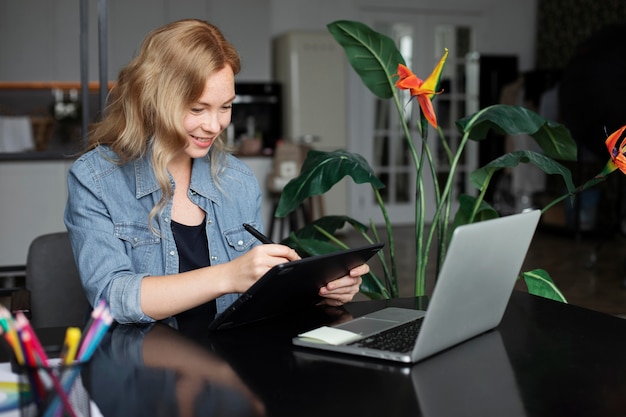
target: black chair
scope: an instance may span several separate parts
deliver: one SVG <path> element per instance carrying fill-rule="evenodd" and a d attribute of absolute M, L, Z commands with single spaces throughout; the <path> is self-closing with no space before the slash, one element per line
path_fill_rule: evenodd
<path fill-rule="evenodd" d="M 13 311 L 21 310 L 30 318 L 32 325 L 36 328 L 77 326 L 81 327 L 86 323 L 91 307 L 86 298 L 72 252 L 67 231 L 39 236 L 32 241 L 28 251 L 25 275 L 25 289 L 14 292 L 12 296 L 11 307 Z"/>

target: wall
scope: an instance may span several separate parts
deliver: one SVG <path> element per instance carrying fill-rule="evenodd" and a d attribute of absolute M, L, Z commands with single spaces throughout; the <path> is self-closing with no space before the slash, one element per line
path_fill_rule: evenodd
<path fill-rule="evenodd" d="M 542 69 L 563 69 L 574 55 L 580 44 L 593 34 L 610 25 L 623 24 L 626 19 L 626 3 L 622 0 L 579 0 L 575 2 L 568 0 L 539 0 L 537 11 L 537 20 L 543 29 L 537 32 L 537 48 L 536 67 Z M 624 36 L 622 32 L 618 42 L 623 42 Z M 557 20 L 559 24 L 554 24 Z M 621 52 L 616 52 L 617 56 Z"/>
<path fill-rule="evenodd" d="M 271 8 L 270 17 L 272 34 L 276 35 L 289 30 L 300 29 L 326 30 L 326 24 L 339 19 L 363 20 L 364 12 L 383 13 L 388 11 L 429 14 L 470 14 L 483 16 L 486 24 L 477 35 L 481 54 L 517 54 L 520 58 L 520 70 L 532 69 L 534 65 L 535 34 L 536 30 L 535 22 L 536 18 L 537 0 L 520 1 L 516 0 L 388 0 L 384 1 L 376 0 L 270 0 Z"/>
<path fill-rule="evenodd" d="M 140 42 L 148 31 L 166 22 L 187 17 L 202 18 L 218 24 L 228 38 L 240 51 L 243 61 L 243 69 L 239 77 L 242 81 L 271 80 L 270 40 L 273 36 L 294 29 L 307 29 L 324 30 L 327 23 L 340 19 L 361 20 L 364 11 L 405 10 L 422 13 L 463 12 L 484 14 L 486 24 L 478 35 L 482 53 L 512 53 L 520 56 L 520 70 L 533 69 L 536 0 L 523 1 L 509 0 L 387 0 L 382 7 L 380 1 L 368 0 L 175 0 L 109 0 L 107 9 L 108 23 L 109 79 L 114 79 L 122 66 L 131 58 Z M 49 80 L 75 81 L 80 79 L 79 62 L 80 0 L 0 0 L 0 81 Z M 89 0 L 89 79 L 98 81 L 97 2 Z"/>
<path fill-rule="evenodd" d="M 0 211 L 2 218 L 0 225 L 0 266 L 10 266 L 25 265 L 28 246 L 37 235 L 65 230 L 63 219 L 63 213 L 67 196 L 66 176 L 71 164 L 71 160 L 57 160 L 53 161 L 0 161 L 0 188 L 6 197 L 0 199 Z M 28 184 L 27 190 L 23 185 Z"/>
<path fill-rule="evenodd" d="M 115 79 L 119 71 L 132 57 L 147 32 L 169 21 L 192 17 L 217 22 L 227 37 L 238 49 L 243 59 L 243 69 L 239 78 L 253 81 L 270 79 L 270 58 L 268 0 L 231 0 L 227 1 L 195 0 L 109 0 L 107 4 L 108 36 L 108 79 Z M 80 0 L 0 0 L 0 81 L 44 80 L 75 81 L 80 80 Z M 98 25 L 97 2 L 89 0 L 89 80 L 98 81 Z"/>

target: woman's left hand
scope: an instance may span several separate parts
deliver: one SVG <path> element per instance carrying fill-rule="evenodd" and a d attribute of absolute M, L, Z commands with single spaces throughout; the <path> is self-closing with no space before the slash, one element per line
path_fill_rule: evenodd
<path fill-rule="evenodd" d="M 324 297 L 323 303 L 332 306 L 339 306 L 351 301 L 355 295 L 359 292 L 362 281 L 361 276 L 368 273 L 371 270 L 367 264 L 363 264 L 351 270 L 349 275 L 330 282 L 319 290 L 320 296 Z"/>

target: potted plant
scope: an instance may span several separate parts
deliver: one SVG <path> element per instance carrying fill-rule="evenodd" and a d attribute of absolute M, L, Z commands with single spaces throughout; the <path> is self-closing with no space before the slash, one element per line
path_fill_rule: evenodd
<path fill-rule="evenodd" d="M 494 173 L 502 169 L 511 169 L 522 163 L 531 163 L 548 174 L 561 176 L 567 192 L 542 209 L 543 213 L 557 203 L 602 181 L 619 166 L 619 157 L 625 160 L 621 146 L 615 142 L 623 136 L 623 129 L 613 134 L 606 142 L 613 157 L 601 173 L 580 187 L 574 187 L 570 170 L 556 160 L 575 161 L 577 156 L 577 147 L 566 128 L 558 123 L 544 119 L 530 110 L 521 106 L 493 105 L 455 122 L 462 138 L 456 151 L 452 152 L 437 122 L 432 102 L 439 92 L 439 81 L 447 56 L 447 50 L 429 77 L 423 80 L 410 71 L 393 40 L 362 23 L 353 21 L 337 21 L 328 25 L 328 30 L 343 48 L 351 65 L 368 89 L 379 98 L 392 100 L 400 116 L 400 120 L 416 172 L 415 237 L 416 250 L 415 277 L 415 296 L 425 295 L 426 272 L 431 245 L 437 244 L 436 257 L 437 267 L 443 261 L 452 231 L 456 226 L 497 217 L 499 213 L 483 199 Z M 298 177 L 290 181 L 283 190 L 275 215 L 282 218 L 297 209 L 307 198 L 324 193 L 347 175 L 357 184 L 370 184 L 385 221 L 388 257 L 379 253 L 384 277 L 379 277 L 372 273 L 364 277 L 361 292 L 372 298 L 393 298 L 399 295 L 393 231 L 380 190 L 384 186 L 366 160 L 360 155 L 342 150 L 327 152 L 312 150 L 308 154 Z M 459 195 L 459 209 L 452 217 L 453 195 L 452 190 L 459 161 L 469 140 L 480 141 L 486 138 L 490 128 L 507 135 L 529 134 L 542 149 L 541 153 L 528 150 L 516 151 L 503 155 L 471 173 L 471 182 L 477 191 L 477 196 Z M 375 224 L 370 219 L 369 226 L 346 216 L 325 216 L 291 234 L 284 242 L 305 255 L 321 254 L 347 247 L 334 234 L 347 223 L 353 227 L 369 242 L 381 241 Z M 521 273 L 530 293 L 562 301 L 566 301 L 546 271 L 538 269 Z M 437 130 L 440 143 L 446 151 L 450 169 L 444 182 L 440 183 L 427 137 L 429 126 Z M 414 122 L 421 137 L 414 141 L 399 93 L 401 89 L 410 91 L 412 98 L 418 101 L 421 111 L 420 120 Z M 437 203 L 433 218 L 425 218 L 425 198 L 431 198 Z M 434 184 L 434 195 L 424 195 L 424 177 L 430 175 Z"/>

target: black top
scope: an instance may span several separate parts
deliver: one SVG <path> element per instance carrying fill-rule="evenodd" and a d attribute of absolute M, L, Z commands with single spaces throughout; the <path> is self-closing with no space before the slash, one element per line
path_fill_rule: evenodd
<path fill-rule="evenodd" d="M 171 225 L 174 238 L 177 248 L 179 256 L 179 271 L 180 273 L 208 266 L 210 265 L 208 243 L 206 235 L 204 222 L 196 226 L 191 226 L 185 225 L 172 221 Z M 212 321 L 216 313 L 216 305 L 214 300 L 205 304 L 196 307 L 176 315 L 179 330 L 183 333 L 193 336 L 203 334 L 198 332 L 206 332 L 208 324 Z"/>

